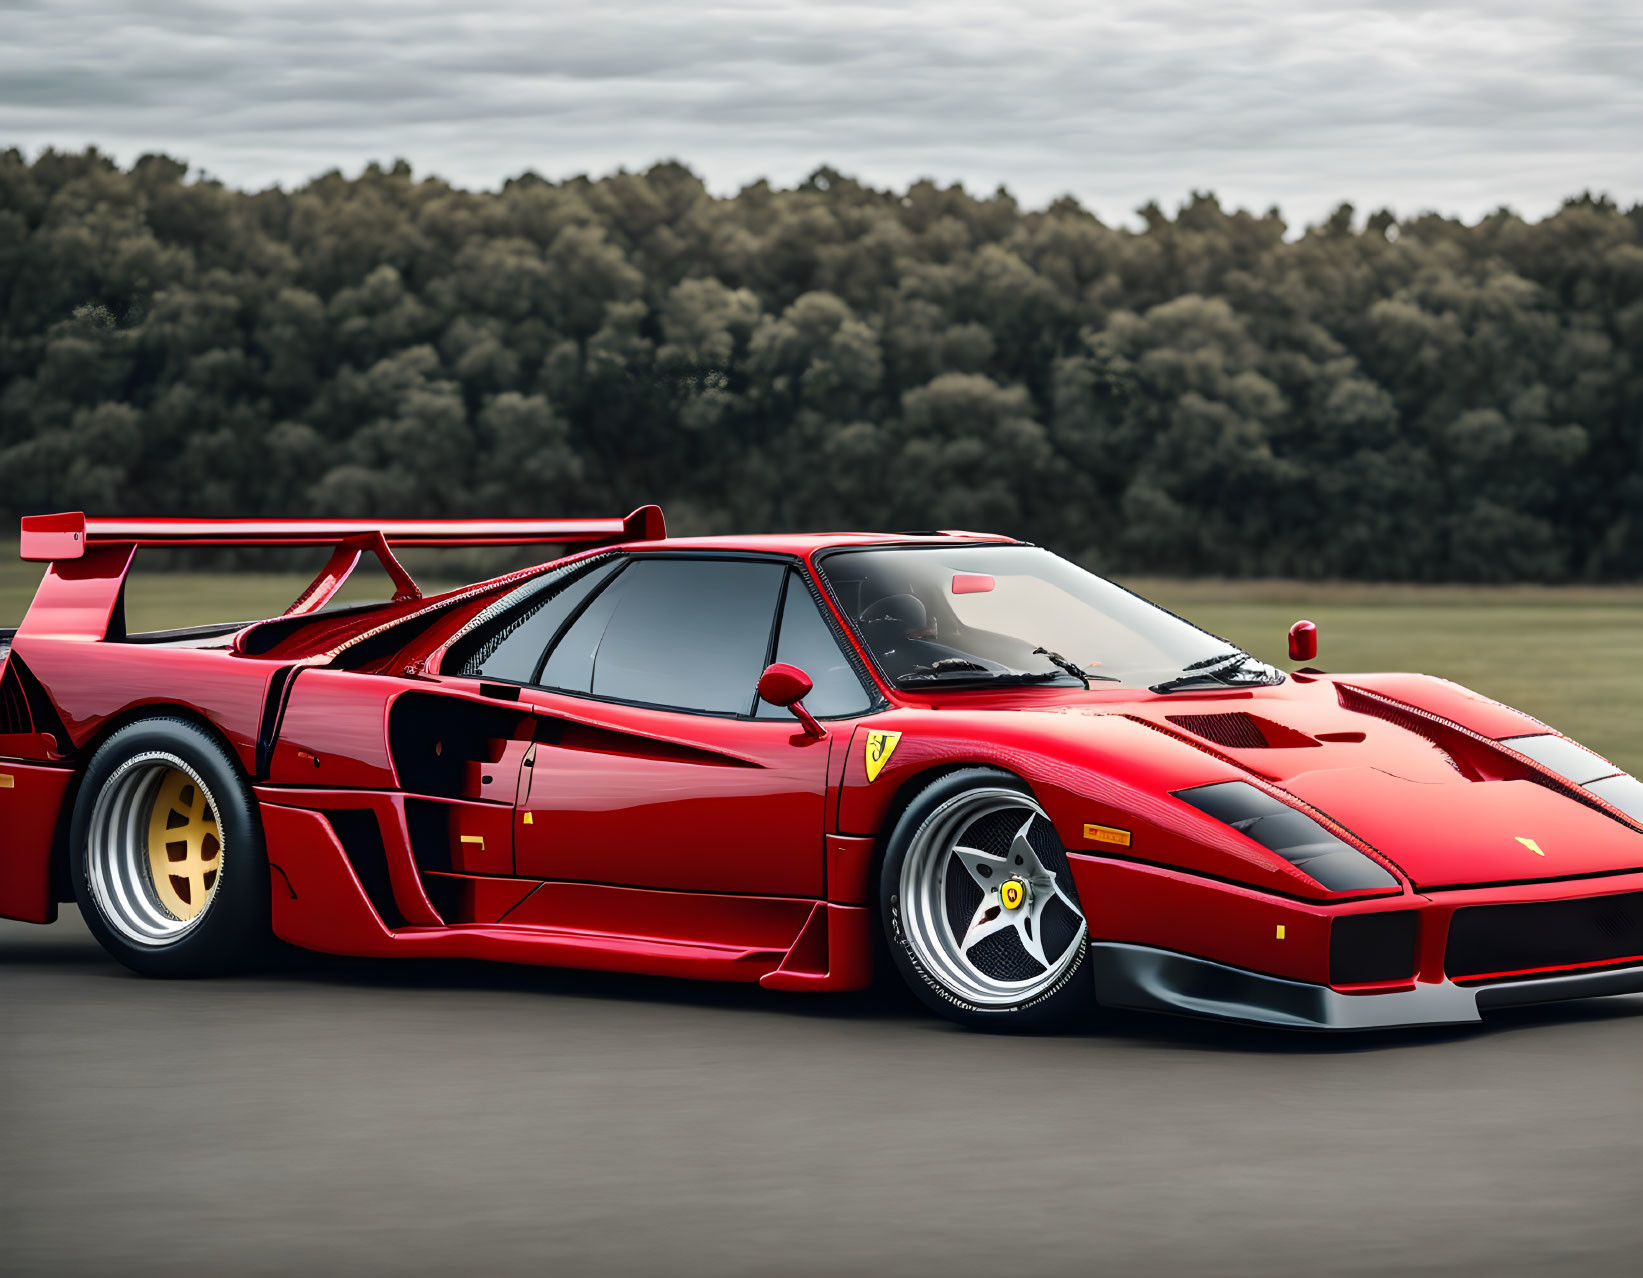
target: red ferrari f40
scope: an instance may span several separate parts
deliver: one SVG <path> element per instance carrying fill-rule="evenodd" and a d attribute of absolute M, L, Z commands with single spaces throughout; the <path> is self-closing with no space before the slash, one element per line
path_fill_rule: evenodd
<path fill-rule="evenodd" d="M 660 509 L 646 506 L 624 519 L 455 521 L 179 520 L 38 516 L 23 520 L 21 556 L 47 564 L 38 594 L 16 632 L 0 632 L 0 915 L 46 923 L 71 899 L 111 955 L 157 977 L 217 974 L 256 960 L 271 940 L 342 955 L 463 957 L 749 982 L 783 990 L 853 990 L 890 969 L 935 1011 L 972 1026 L 1045 1025 L 1103 1006 L 1167 1011 L 1309 1030 L 1468 1022 L 1503 1005 L 1643 991 L 1643 783 L 1529 716 L 1435 677 L 1281 670 L 1041 548 L 975 532 L 667 538 Z M 331 559 L 284 616 L 143 634 L 126 627 L 123 585 L 138 550 L 180 546 L 328 546 Z M 551 562 L 427 598 L 397 561 L 396 547 L 525 545 L 569 550 Z M 364 553 L 380 557 L 397 590 L 387 603 L 325 607 Z M 1302 622 L 1290 634 L 1294 662 L 1313 659 L 1316 633 Z"/>

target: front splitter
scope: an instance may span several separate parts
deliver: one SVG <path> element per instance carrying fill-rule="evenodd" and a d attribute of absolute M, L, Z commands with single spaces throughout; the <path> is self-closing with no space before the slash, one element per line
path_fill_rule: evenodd
<path fill-rule="evenodd" d="M 1413 989 L 1377 994 L 1345 994 L 1329 987 L 1270 976 L 1171 951 L 1115 942 L 1090 942 L 1089 951 L 1097 999 L 1103 1006 L 1194 1015 L 1300 1030 L 1347 1031 L 1480 1022 L 1482 1009 L 1620 994 L 1643 993 L 1643 965 L 1465 987 L 1450 982 L 1417 984 Z"/>

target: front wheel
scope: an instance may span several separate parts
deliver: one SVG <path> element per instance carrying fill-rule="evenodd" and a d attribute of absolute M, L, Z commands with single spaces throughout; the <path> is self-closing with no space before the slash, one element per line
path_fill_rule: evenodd
<path fill-rule="evenodd" d="M 77 794 L 71 826 L 72 877 L 77 901 L 89 929 L 112 955 L 140 974 L 169 977 L 213 975 L 242 968 L 261 954 L 269 932 L 269 879 L 261 829 L 253 796 L 232 758 L 204 729 L 180 719 L 153 718 L 129 724 L 114 733 L 93 755 Z"/>
<path fill-rule="evenodd" d="M 1058 1023 L 1094 1003 L 1085 966 L 1087 929 L 1062 845 L 1041 806 L 1018 778 L 992 769 L 974 768 L 944 776 L 917 795 L 891 834 L 880 874 L 881 919 L 892 960 L 916 995 L 936 1011 L 963 1024 L 993 1028 L 1036 1028 Z"/>

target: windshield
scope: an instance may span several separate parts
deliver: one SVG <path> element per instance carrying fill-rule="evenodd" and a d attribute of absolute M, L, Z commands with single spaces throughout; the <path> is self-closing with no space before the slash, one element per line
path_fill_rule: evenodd
<path fill-rule="evenodd" d="M 1023 546 L 937 547 L 836 552 L 821 559 L 819 569 L 885 675 L 903 689 L 1040 683 L 1064 686 L 1113 684 L 1174 690 L 1176 685 L 1195 687 L 1269 682 L 1282 676 L 1231 645 L 1041 548 Z"/>

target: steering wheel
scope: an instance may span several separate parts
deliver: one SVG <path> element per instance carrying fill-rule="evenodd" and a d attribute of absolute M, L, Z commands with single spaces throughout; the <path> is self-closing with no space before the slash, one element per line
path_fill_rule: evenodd
<path fill-rule="evenodd" d="M 928 625 L 928 611 L 924 603 L 916 596 L 908 592 L 883 597 L 862 610 L 860 617 L 863 628 L 896 625 L 901 628 L 898 634 L 881 636 L 894 642 L 903 639 L 928 639 L 936 633 L 935 628 Z"/>

